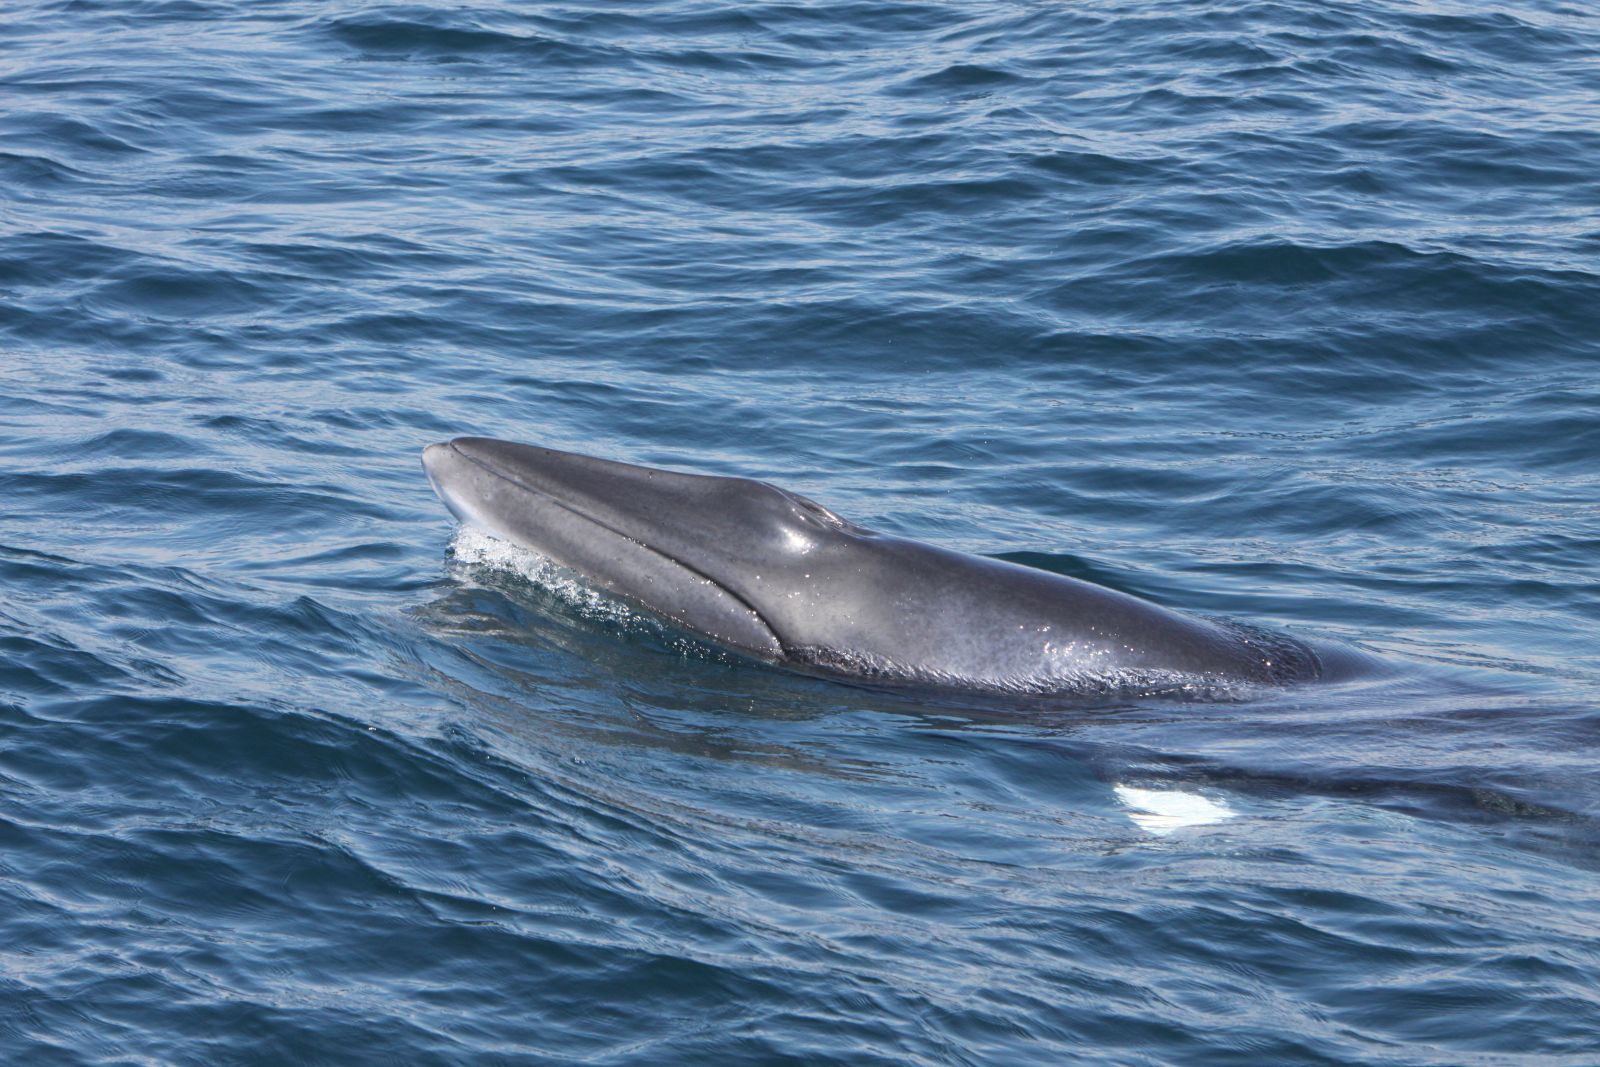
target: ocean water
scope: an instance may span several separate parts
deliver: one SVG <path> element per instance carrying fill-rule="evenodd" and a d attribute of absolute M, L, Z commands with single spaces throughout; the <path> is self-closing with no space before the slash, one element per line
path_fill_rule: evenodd
<path fill-rule="evenodd" d="M 20 1064 L 1600 1064 L 1600 11 L 1561 0 L 1000 3 L 981 0 L 341 3 L 306 0 L 11 0 L 0 13 L 0 1062 Z M 1173 606 L 1365 650 L 1375 666 L 1358 678 L 1214 700 L 1118 698 L 1042 704 L 850 687 L 726 657 L 608 602 L 514 548 L 454 527 L 418 468 L 422 445 L 459 434 L 495 435 L 641 463 L 775 480 L 872 527 L 1093 580 Z"/>

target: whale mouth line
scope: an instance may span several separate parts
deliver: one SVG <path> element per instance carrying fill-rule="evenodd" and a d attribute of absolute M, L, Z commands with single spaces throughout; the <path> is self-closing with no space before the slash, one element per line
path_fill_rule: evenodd
<path fill-rule="evenodd" d="M 789 649 L 769 620 L 750 601 L 699 568 L 595 517 L 545 489 L 533 486 L 498 467 L 460 449 L 453 440 L 447 444 L 452 453 L 491 475 L 545 500 L 576 518 L 608 532 L 710 584 L 747 610 L 771 639 L 773 646 L 787 656 Z M 642 606 L 651 613 L 673 619 L 670 615 L 634 596 L 598 582 L 610 592 Z"/>

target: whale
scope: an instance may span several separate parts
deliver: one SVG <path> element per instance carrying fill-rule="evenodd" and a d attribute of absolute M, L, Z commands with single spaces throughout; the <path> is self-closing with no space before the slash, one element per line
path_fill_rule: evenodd
<path fill-rule="evenodd" d="M 870 683 L 1009 693 L 1206 692 L 1242 686 L 1283 686 L 1324 677 L 1326 657 L 1301 639 L 1255 626 L 1182 612 L 1124 592 L 1061 574 L 879 532 L 850 521 L 808 498 L 760 480 L 667 470 L 497 439 L 464 437 L 425 446 L 421 463 L 434 490 L 456 520 L 525 548 L 583 577 L 590 585 L 708 641 L 750 658 L 802 672 Z"/>

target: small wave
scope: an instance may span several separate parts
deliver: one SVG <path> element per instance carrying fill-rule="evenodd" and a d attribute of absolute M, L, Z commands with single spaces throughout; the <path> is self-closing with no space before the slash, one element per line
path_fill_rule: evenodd
<path fill-rule="evenodd" d="M 955 63 L 938 71 L 917 76 L 895 91 L 907 93 L 919 93 L 925 91 L 951 91 L 980 92 L 1024 80 L 1014 73 L 993 67 L 970 63 Z"/>
<path fill-rule="evenodd" d="M 217 317 L 256 316 L 270 300 L 270 288 L 263 280 L 228 271 L 166 267 L 144 271 L 137 275 L 103 284 L 89 296 L 88 303 L 98 312 L 109 314 L 130 314 L 152 318 L 186 320 Z"/>
<path fill-rule="evenodd" d="M 462 60 L 478 57 L 515 57 L 574 62 L 594 55 L 592 49 L 568 44 L 539 34 L 494 29 L 472 23 L 467 16 L 452 17 L 423 9 L 402 8 L 337 18 L 324 25 L 327 33 L 335 40 L 375 58 L 404 59 Z"/>

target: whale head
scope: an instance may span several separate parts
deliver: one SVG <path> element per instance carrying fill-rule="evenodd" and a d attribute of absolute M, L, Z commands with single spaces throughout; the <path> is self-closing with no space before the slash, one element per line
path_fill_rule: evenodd
<path fill-rule="evenodd" d="M 488 438 L 465 437 L 425 447 L 421 461 L 435 491 L 459 521 L 511 541 L 585 575 L 593 583 L 723 643 L 764 658 L 779 658 L 815 606 L 815 583 L 828 564 L 852 544 L 877 536 L 812 501 L 764 482 L 741 478 L 680 473 Z"/>

